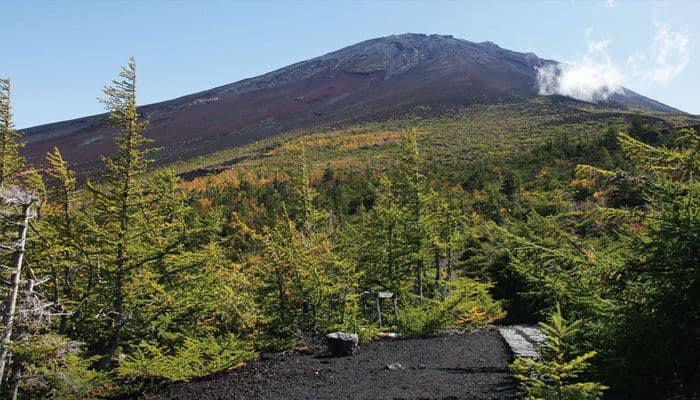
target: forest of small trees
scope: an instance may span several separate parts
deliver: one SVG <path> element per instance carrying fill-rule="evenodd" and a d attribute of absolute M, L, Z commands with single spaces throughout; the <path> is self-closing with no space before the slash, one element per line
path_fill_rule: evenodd
<path fill-rule="evenodd" d="M 373 174 L 340 175 L 329 165 L 318 175 L 302 144 L 288 150 L 296 154 L 286 173 L 254 179 L 241 175 L 235 185 L 186 186 L 171 168 L 151 168 L 150 140 L 143 135 L 148 123 L 137 113 L 135 62 L 132 58 L 116 80 L 102 91 L 118 152 L 104 159 L 102 175 L 82 184 L 56 148 L 41 169 L 27 165 L 20 155 L 20 134 L 12 125 L 10 80 L 0 80 L 0 286 L 2 323 L 0 349 L 0 397 L 11 399 L 108 398 L 140 393 L 169 382 L 188 379 L 235 368 L 263 351 L 286 349 L 310 343 L 334 329 L 355 332 L 368 341 L 383 329 L 398 329 L 404 337 L 419 336 L 450 327 L 470 327 L 506 321 L 533 322 L 552 316 L 551 335 L 566 338 L 566 351 L 591 364 L 575 378 L 604 383 L 612 393 L 637 398 L 675 394 L 691 396 L 700 389 L 700 137 L 695 129 L 679 128 L 652 146 L 630 132 L 602 131 L 594 142 L 550 141 L 491 165 L 453 167 L 452 171 L 434 170 L 422 160 L 417 131 L 406 131 L 392 148 L 388 168 Z M 363 291 L 393 291 L 399 298 L 398 319 L 382 326 L 361 308 Z M 519 375 L 535 367 L 522 363 L 514 367 Z M 577 321 L 568 332 L 562 316 Z"/>

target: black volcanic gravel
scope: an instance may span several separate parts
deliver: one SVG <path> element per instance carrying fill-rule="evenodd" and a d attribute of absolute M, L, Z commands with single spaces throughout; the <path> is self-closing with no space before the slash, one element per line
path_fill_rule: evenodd
<path fill-rule="evenodd" d="M 422 339 L 400 340 L 383 340 L 361 345 L 352 357 L 326 358 L 319 355 L 305 355 L 294 352 L 266 355 L 232 372 L 173 385 L 150 399 L 267 399 L 412 399 L 516 399 L 516 383 L 507 369 L 513 355 L 496 330 L 484 329 L 472 333 L 447 335 Z M 389 370 L 386 365 L 399 362 L 405 370 Z"/>

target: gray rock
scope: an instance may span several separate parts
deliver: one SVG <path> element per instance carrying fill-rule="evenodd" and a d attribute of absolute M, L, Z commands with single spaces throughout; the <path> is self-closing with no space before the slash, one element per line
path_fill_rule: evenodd
<path fill-rule="evenodd" d="M 385 366 L 385 369 L 394 371 L 398 371 L 405 370 L 406 368 L 406 367 L 399 363 L 392 363 Z"/>
<path fill-rule="evenodd" d="M 345 356 L 352 355 L 354 349 L 358 346 L 359 338 L 357 334 L 342 332 L 334 332 L 326 335 L 326 339 L 328 348 L 328 352 L 335 356 Z"/>

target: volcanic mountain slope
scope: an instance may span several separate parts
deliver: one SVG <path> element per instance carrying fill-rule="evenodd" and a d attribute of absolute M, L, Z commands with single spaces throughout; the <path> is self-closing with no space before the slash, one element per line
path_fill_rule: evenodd
<path fill-rule="evenodd" d="M 151 122 L 146 133 L 162 149 L 155 153 L 159 164 L 165 164 L 252 142 L 290 131 L 320 125 L 332 125 L 364 120 L 382 119 L 399 115 L 421 105 L 454 106 L 530 99 L 539 95 L 536 86 L 537 68 L 555 63 L 532 54 L 509 51 L 489 42 L 475 43 L 447 36 L 415 34 L 405 34 L 369 40 L 307 61 L 300 62 L 264 75 L 172 100 L 140 107 L 139 111 Z M 91 116 L 26 129 L 24 154 L 31 162 L 38 163 L 55 145 L 80 173 L 89 173 L 99 169 L 100 156 L 114 152 L 113 131 L 105 126 L 104 116 Z M 678 111 L 625 89 L 611 100 L 622 105 L 632 105 L 663 112 Z"/>

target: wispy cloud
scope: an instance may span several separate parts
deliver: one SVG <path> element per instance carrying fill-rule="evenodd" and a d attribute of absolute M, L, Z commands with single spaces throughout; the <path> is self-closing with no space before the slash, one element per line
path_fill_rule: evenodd
<path fill-rule="evenodd" d="M 574 61 L 548 66 L 538 69 L 538 87 L 541 95 L 559 94 L 590 102 L 606 100 L 613 94 L 621 91 L 623 82 L 636 86 L 640 84 L 665 84 L 679 76 L 685 69 L 691 58 L 690 39 L 686 33 L 673 27 L 669 22 L 654 20 L 655 33 L 648 51 L 634 53 L 628 56 L 624 65 L 618 66 L 613 60 L 610 49 L 611 38 L 593 38 L 592 30 L 586 30 L 586 53 Z"/>
<path fill-rule="evenodd" d="M 606 8 L 614 8 L 617 4 L 616 5 L 616 0 L 603 0 L 603 6 Z"/>
<path fill-rule="evenodd" d="M 648 78 L 655 82 L 666 83 L 673 79 L 682 73 L 690 60 L 689 36 L 685 33 L 680 31 L 674 31 L 668 22 L 662 22 L 655 20 L 654 25 L 656 30 L 652 45 L 651 58 L 654 64 L 647 74 Z"/>

